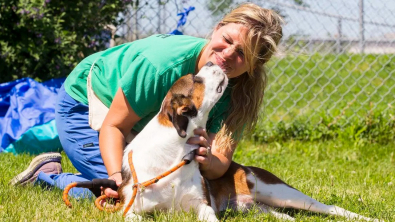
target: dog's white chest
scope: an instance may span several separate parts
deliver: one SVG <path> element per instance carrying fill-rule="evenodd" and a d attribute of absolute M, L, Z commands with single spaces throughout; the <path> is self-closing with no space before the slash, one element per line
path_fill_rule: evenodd
<path fill-rule="evenodd" d="M 136 213 L 143 212 L 152 212 L 155 210 L 162 210 L 166 211 L 171 210 L 186 210 L 183 206 L 183 196 L 186 194 L 193 196 L 197 198 L 201 198 L 201 187 L 195 185 L 199 183 L 200 177 L 200 173 L 195 170 L 197 166 L 193 166 L 194 162 L 190 165 L 187 165 L 180 169 L 174 172 L 168 176 L 160 180 L 156 183 L 148 187 L 140 187 L 140 188 L 136 197 L 135 203 L 133 208 Z M 146 181 L 141 179 L 145 179 L 144 174 L 139 179 L 139 181 Z M 147 178 L 151 176 L 150 174 Z"/>

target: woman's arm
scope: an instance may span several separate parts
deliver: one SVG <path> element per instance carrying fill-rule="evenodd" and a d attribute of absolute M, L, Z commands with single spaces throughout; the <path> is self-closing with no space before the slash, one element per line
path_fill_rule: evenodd
<path fill-rule="evenodd" d="M 199 128 L 194 131 L 195 134 L 200 136 L 189 138 L 188 143 L 192 144 L 196 144 L 201 146 L 198 150 L 195 159 L 200 165 L 200 169 L 202 176 L 210 180 L 218 178 L 225 174 L 229 167 L 231 163 L 233 154 L 236 147 L 238 143 L 233 143 L 231 147 L 226 149 L 217 147 L 216 136 L 218 134 L 212 133 L 207 134 L 206 130 Z M 211 147 L 211 150 L 207 149 L 207 147 Z M 219 152 L 223 149 L 224 151 Z"/>
<path fill-rule="evenodd" d="M 122 158 L 125 145 L 125 139 L 135 124 L 141 119 L 134 111 L 127 100 L 121 88 L 119 88 L 113 100 L 108 113 L 101 127 L 99 138 L 99 145 L 102 158 L 110 179 L 115 180 L 119 186 L 122 181 L 121 174 L 116 172 L 120 172 L 122 167 Z M 118 197 L 118 193 L 108 188 L 104 192 L 108 196 L 116 198 Z"/>

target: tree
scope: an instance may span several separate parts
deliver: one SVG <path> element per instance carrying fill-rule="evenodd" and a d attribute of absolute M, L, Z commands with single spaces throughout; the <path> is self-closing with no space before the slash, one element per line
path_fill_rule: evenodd
<path fill-rule="evenodd" d="M 85 57 L 97 51 L 105 49 L 111 37 L 111 31 L 106 29 L 106 25 L 112 25 L 116 26 L 122 21 L 117 15 L 125 10 L 130 0 L 123 1 L 117 0 L 103 0 L 99 1 L 91 0 L 74 0 L 62 1 L 40 0 L 3 0 L 0 5 L 0 82 L 4 82 L 24 77 L 30 77 L 39 80 L 45 80 L 56 77 L 65 76 Z"/>

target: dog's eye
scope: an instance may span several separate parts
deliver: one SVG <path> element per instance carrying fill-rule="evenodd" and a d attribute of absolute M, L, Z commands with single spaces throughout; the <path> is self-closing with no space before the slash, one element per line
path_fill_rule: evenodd
<path fill-rule="evenodd" d="M 193 80 L 195 84 L 196 83 L 203 83 L 203 79 L 202 78 L 198 76 L 194 76 Z"/>

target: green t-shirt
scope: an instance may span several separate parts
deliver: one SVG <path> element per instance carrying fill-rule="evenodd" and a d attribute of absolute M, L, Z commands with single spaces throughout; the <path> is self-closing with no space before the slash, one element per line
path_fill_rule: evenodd
<path fill-rule="evenodd" d="M 85 104 L 88 103 L 87 97 L 86 80 L 92 65 L 94 63 L 92 70 L 92 87 L 99 98 L 107 107 L 109 107 L 119 87 L 121 87 L 129 103 L 137 115 L 143 119 L 136 123 L 133 129 L 140 132 L 148 122 L 159 112 L 162 101 L 173 83 L 182 76 L 190 73 L 194 73 L 197 59 L 202 49 L 207 42 L 205 39 L 182 35 L 170 35 L 162 34 L 152 36 L 147 38 L 118 46 L 94 54 L 84 59 L 71 73 L 65 81 L 65 89 L 68 94 L 75 99 Z M 223 121 L 226 117 L 230 99 L 230 85 L 220 100 L 212 110 L 209 115 L 209 120 L 207 126 L 208 132 L 217 133 L 221 127 Z"/>

